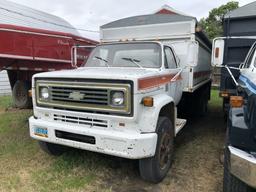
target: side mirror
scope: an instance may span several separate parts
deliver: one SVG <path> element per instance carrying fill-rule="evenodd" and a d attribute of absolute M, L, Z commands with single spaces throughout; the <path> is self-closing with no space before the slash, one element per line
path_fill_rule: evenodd
<path fill-rule="evenodd" d="M 198 60 L 199 45 L 198 42 L 194 41 L 190 43 L 189 43 L 188 47 L 188 51 L 187 62 L 188 66 L 192 66 L 193 67 L 197 66 Z"/>
<path fill-rule="evenodd" d="M 211 60 L 212 66 L 217 67 L 221 67 L 223 65 L 224 53 L 224 49 L 225 43 L 224 39 L 217 38 L 213 40 L 212 58 Z"/>
<path fill-rule="evenodd" d="M 71 49 L 71 64 L 72 68 L 77 68 L 77 46 L 73 46 Z"/>

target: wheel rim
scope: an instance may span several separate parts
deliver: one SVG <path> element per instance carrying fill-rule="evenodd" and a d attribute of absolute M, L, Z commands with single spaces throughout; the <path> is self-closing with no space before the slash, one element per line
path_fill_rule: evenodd
<path fill-rule="evenodd" d="M 172 144 L 171 135 L 168 133 L 164 133 L 161 139 L 160 150 L 159 157 L 160 167 L 162 170 L 166 168 L 167 167 L 169 163 L 171 158 Z"/>

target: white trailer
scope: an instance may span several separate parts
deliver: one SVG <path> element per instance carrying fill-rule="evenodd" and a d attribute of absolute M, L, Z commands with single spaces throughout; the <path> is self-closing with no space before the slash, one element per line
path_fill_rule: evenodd
<path fill-rule="evenodd" d="M 101 27 L 101 44 L 94 49 L 83 67 L 74 70 L 60 71 L 38 74 L 33 77 L 33 85 L 32 89 L 34 110 L 34 115 L 29 120 L 31 137 L 40 141 L 41 148 L 52 155 L 61 154 L 64 150 L 63 145 L 107 154 L 120 157 L 139 160 L 140 173 L 143 179 L 156 183 L 161 181 L 166 175 L 171 165 L 173 156 L 174 140 L 179 131 L 185 126 L 187 120 L 178 118 L 178 113 L 191 110 L 192 113 L 205 114 L 210 93 L 211 82 L 210 77 L 210 43 L 203 33 L 196 30 L 196 20 L 191 17 L 175 15 L 164 15 L 160 14 L 128 18 L 110 23 Z M 77 58 L 77 47 L 73 47 L 72 51 L 73 59 Z"/>

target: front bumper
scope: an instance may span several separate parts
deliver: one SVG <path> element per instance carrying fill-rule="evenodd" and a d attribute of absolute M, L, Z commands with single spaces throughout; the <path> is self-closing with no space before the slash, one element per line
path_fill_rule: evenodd
<path fill-rule="evenodd" d="M 256 158 L 252 155 L 246 152 L 236 148 L 229 146 L 230 156 L 230 172 L 235 176 L 244 182 L 248 185 L 254 188 L 256 188 Z"/>
<path fill-rule="evenodd" d="M 149 157 L 154 156 L 156 147 L 157 139 L 157 134 L 153 133 L 141 134 L 137 132 L 124 132 L 113 130 L 109 127 L 105 129 L 94 129 L 88 126 L 88 127 L 76 125 L 65 124 L 57 122 L 52 122 L 39 119 L 35 119 L 34 117 L 30 117 L 29 122 L 30 132 L 30 136 L 35 139 L 43 141 L 72 147 L 87 150 L 111 155 L 131 159 L 140 159 Z M 56 137 L 56 131 L 62 131 L 75 134 L 90 136 L 95 138 L 95 144 L 92 144 L 81 142 Z M 46 138 L 35 135 L 35 128 L 48 128 L 48 137 Z"/>

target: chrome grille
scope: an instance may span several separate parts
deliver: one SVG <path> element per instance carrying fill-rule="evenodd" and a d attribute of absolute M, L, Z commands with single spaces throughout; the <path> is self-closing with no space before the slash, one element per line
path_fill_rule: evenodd
<path fill-rule="evenodd" d="M 108 121 L 104 120 L 95 119 L 91 118 L 85 118 L 70 116 L 54 114 L 54 119 L 55 121 L 59 121 L 67 123 L 77 124 L 82 125 L 88 125 L 92 127 L 96 126 L 97 127 L 102 127 L 107 128 L 108 126 Z"/>
<path fill-rule="evenodd" d="M 62 81 L 36 80 L 35 93 L 36 98 L 37 106 L 44 107 L 50 107 L 55 109 L 76 111 L 83 112 L 88 112 L 108 114 L 131 114 L 132 107 L 131 84 L 129 83 L 111 83 L 89 82 L 84 82 L 72 81 L 74 82 Z M 124 94 L 124 105 L 120 106 L 115 106 L 110 103 L 111 95 L 113 91 L 122 91 Z M 49 98 L 45 99 L 41 97 L 40 92 L 41 88 L 47 88 L 49 93 Z"/>
<path fill-rule="evenodd" d="M 53 101 L 65 101 L 79 103 L 91 104 L 104 105 L 108 105 L 109 101 L 108 100 L 109 96 L 108 91 L 107 89 L 97 89 L 89 88 L 91 89 L 85 88 L 67 88 L 55 87 L 51 87 L 50 90 L 50 97 L 52 100 Z M 73 93 L 79 93 L 82 97 L 77 100 L 71 97 Z"/>

